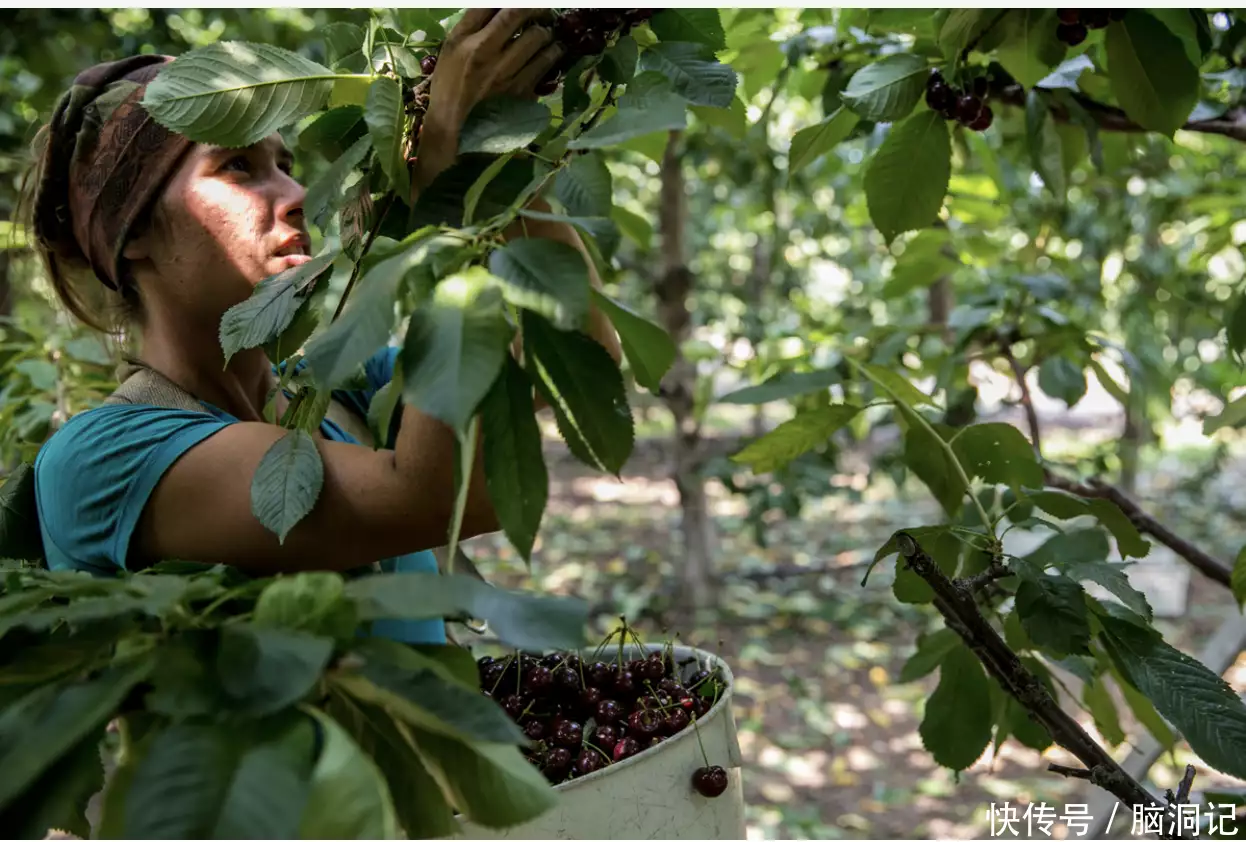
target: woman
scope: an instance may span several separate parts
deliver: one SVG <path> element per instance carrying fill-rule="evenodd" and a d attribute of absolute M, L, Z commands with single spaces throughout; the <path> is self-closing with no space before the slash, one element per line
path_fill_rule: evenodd
<path fill-rule="evenodd" d="M 454 434 L 443 423 L 405 406 L 391 449 L 372 450 L 330 420 L 322 424 L 317 444 L 324 462 L 324 484 L 315 509 L 281 542 L 251 514 L 250 484 L 263 455 L 286 431 L 264 420 L 263 407 L 277 379 L 262 349 L 237 354 L 225 366 L 217 328 L 226 309 L 246 299 L 260 280 L 307 260 L 310 247 L 301 206 L 306 192 L 291 176 L 291 156 L 276 133 L 246 149 L 223 149 L 194 143 L 162 128 L 141 111 L 142 90 L 168 59 L 145 55 L 92 68 L 80 75 L 47 126 L 33 206 L 33 230 L 59 297 L 80 318 L 99 327 L 105 320 L 71 279 L 75 269 L 112 290 L 127 324 L 142 339 L 138 361 L 201 402 L 204 412 L 134 404 L 106 405 L 75 416 L 44 445 L 35 464 L 38 508 L 49 567 L 104 572 L 140 568 L 164 557 L 230 564 L 256 574 L 359 568 L 379 560 L 397 571 L 436 571 L 430 548 L 445 543 L 454 499 Z M 562 54 L 549 29 L 536 21 L 542 10 L 470 9 L 449 35 L 440 53 L 412 176 L 416 193 L 454 162 L 462 124 L 475 104 L 491 95 L 529 96 Z M 462 529 L 465 538 L 498 529 L 477 458 Z M 595 285 L 601 284 L 575 231 L 567 226 L 530 220 L 507 234 L 560 240 L 581 249 Z M 368 390 L 338 397 L 362 409 L 393 373 L 393 348 L 368 361 Z M 393 624 L 375 631 L 410 642 L 444 642 L 441 622 Z M 602 313 L 593 309 L 590 332 L 618 360 L 618 340 Z M 277 396 L 279 416 L 288 401 Z"/>

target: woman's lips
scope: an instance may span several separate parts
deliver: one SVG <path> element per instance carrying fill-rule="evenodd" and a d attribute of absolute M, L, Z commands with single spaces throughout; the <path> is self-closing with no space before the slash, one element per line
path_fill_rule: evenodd
<path fill-rule="evenodd" d="M 288 255 L 281 255 L 276 258 L 283 262 L 284 268 L 288 269 L 303 265 L 311 260 L 311 256 L 303 254 L 292 254 Z"/>

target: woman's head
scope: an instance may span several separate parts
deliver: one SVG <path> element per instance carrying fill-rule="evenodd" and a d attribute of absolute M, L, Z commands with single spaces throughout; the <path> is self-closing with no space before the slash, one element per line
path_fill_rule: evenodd
<path fill-rule="evenodd" d="M 223 149 L 195 143 L 157 124 L 140 105 L 146 86 L 170 58 L 159 56 L 140 56 L 96 66 L 79 75 L 37 140 L 30 225 L 59 297 L 79 319 L 105 330 L 144 318 L 150 303 L 188 318 L 218 318 L 225 309 L 248 296 L 258 280 L 296 263 L 309 250 L 302 217 L 303 189 L 289 176 L 290 156 L 277 134 L 244 149 Z"/>

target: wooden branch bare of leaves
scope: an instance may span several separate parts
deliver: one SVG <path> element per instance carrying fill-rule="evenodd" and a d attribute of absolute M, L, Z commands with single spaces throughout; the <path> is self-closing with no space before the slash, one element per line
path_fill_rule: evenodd
<path fill-rule="evenodd" d="M 1210 579 L 1231 588 L 1231 568 L 1178 536 L 1154 518 L 1146 514 L 1136 503 L 1120 490 L 1113 486 L 1096 479 L 1081 483 L 1066 479 L 1047 469 L 1045 473 L 1046 484 L 1084 498 L 1100 498 L 1110 500 L 1126 515 L 1139 531 L 1152 536 L 1186 560 Z"/>
<path fill-rule="evenodd" d="M 1021 394 L 1021 402 L 1025 411 L 1031 435 L 1031 442 L 1039 460 L 1042 460 L 1041 442 L 1039 421 L 1030 390 L 1026 380 L 1027 371 L 1020 363 L 1012 352 L 1009 339 L 1001 338 L 1000 343 L 1001 353 L 1009 364 L 1019 385 Z"/>
<path fill-rule="evenodd" d="M 1096 785 L 1110 792 L 1130 807 L 1139 804 L 1161 809 L 1165 806 L 1152 796 L 1141 784 L 1126 773 L 1107 751 L 1094 740 L 1052 697 L 1043 684 L 1026 667 L 979 611 L 967 580 L 950 580 L 910 534 L 901 531 L 896 536 L 901 555 L 908 567 L 930 585 L 935 595 L 934 604 L 943 616 L 948 627 L 956 631 L 994 679 L 1027 710 L 1031 718 L 1045 727 L 1055 742 L 1068 751 L 1084 764 L 1084 777 Z"/>
<path fill-rule="evenodd" d="M 1074 92 L 1070 95 L 1093 118 L 1100 129 L 1107 131 L 1138 133 L 1148 131 L 1127 116 L 1122 109 L 1101 103 L 1083 94 Z M 1221 135 L 1240 142 L 1246 142 L 1246 107 L 1232 108 L 1219 118 L 1187 122 L 1182 126 L 1182 130 L 1199 133 Z M 1005 104 L 1021 107 L 1025 105 L 1026 91 L 1021 85 L 1010 82 L 992 87 L 991 98 Z M 1072 122 L 1073 118 L 1068 109 L 1053 100 L 1050 113 L 1060 122 Z"/>

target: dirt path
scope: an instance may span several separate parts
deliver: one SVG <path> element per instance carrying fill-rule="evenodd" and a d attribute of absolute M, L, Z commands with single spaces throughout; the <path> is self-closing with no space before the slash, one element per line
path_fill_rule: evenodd
<path fill-rule="evenodd" d="M 565 460 L 555 460 L 551 478 L 551 502 L 530 574 L 503 542 L 492 538 L 471 542 L 468 549 L 495 582 L 517 585 L 533 583 L 554 591 L 582 596 L 605 609 L 599 620 L 603 632 L 620 613 L 637 622 L 649 639 L 662 639 L 666 630 L 693 645 L 723 653 L 738 677 L 735 709 L 744 757 L 751 838 L 987 838 L 990 803 L 1045 802 L 1056 810 L 1087 800 L 1087 785 L 1045 771 L 1047 762 L 1076 762 L 1058 748 L 1041 755 L 1012 741 L 986 754 L 956 781 L 952 773 L 937 767 L 923 747 L 918 732 L 924 701 L 937 683 L 937 675 L 909 685 L 894 683 L 920 632 L 940 623 L 933 609 L 899 604 L 893 597 L 885 564 L 862 586 L 863 565 L 894 529 L 935 519 L 930 501 L 921 493 L 898 497 L 870 489 L 828 498 L 798 522 L 777 526 L 769 549 L 758 548 L 741 518 L 740 504 L 715 486 L 724 580 L 717 614 L 697 621 L 674 616 L 664 608 L 665 583 L 673 580 L 678 560 L 677 503 L 672 485 L 664 479 L 659 448 L 640 448 L 620 483 Z M 1196 575 L 1190 580 L 1187 616 L 1159 624 L 1169 642 L 1193 654 L 1235 606 L 1227 590 Z M 1174 787 L 1190 754 L 1178 751 L 1177 762 L 1156 765 L 1153 783 Z M 1199 789 L 1215 782 L 1241 785 L 1197 765 Z M 814 573 L 763 579 L 761 572 L 778 566 L 788 570 L 815 569 Z M 1237 690 L 1246 690 L 1245 656 L 1228 677 Z M 1066 698 L 1066 707 L 1094 734 L 1091 717 Z M 1035 829 L 1034 838 L 1064 838 L 1067 826 L 1057 821 L 1048 837 Z M 1128 838 L 1127 812 L 1120 813 L 1113 837 Z M 1126 733 L 1141 733 L 1130 725 L 1121 704 Z"/>

